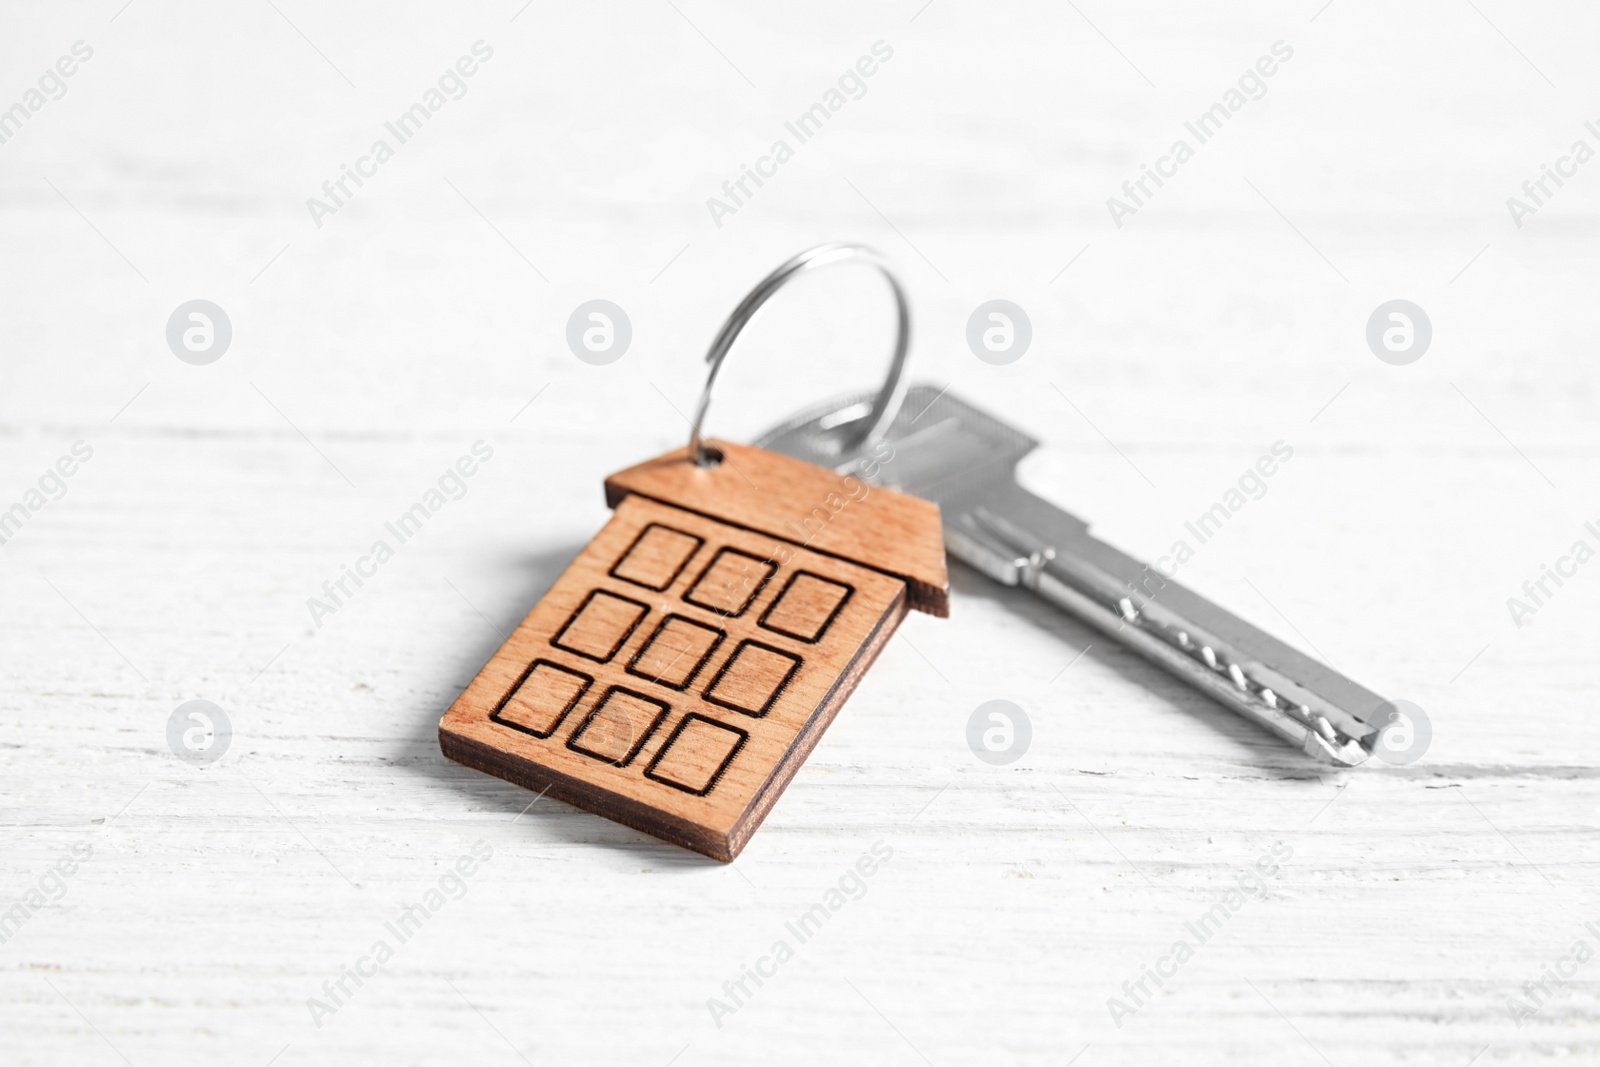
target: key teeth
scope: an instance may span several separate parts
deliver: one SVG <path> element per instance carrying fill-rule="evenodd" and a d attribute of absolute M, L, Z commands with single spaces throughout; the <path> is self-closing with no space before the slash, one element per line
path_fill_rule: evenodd
<path fill-rule="evenodd" d="M 1255 682 L 1238 662 L 1223 662 L 1210 645 L 1197 645 L 1187 631 L 1165 630 L 1165 634 L 1178 648 L 1199 659 L 1210 670 L 1225 674 L 1239 692 L 1256 697 L 1265 707 L 1290 716 L 1307 729 L 1302 746 L 1307 755 L 1340 765 L 1353 766 L 1362 763 L 1369 754 L 1355 738 L 1343 737 L 1326 716 L 1313 710 L 1306 704 L 1284 699 L 1270 687 Z M 1130 600 L 1125 597 L 1118 601 L 1118 612 L 1129 622 L 1144 622 L 1133 609 Z"/>
<path fill-rule="evenodd" d="M 1203 663 L 1207 669 L 1227 677 L 1236 691 L 1246 698 L 1254 697 L 1262 707 L 1287 717 L 1304 730 L 1301 746 L 1305 754 L 1326 762 L 1344 766 L 1355 766 L 1365 761 L 1370 754 L 1355 738 L 1344 736 L 1323 713 L 1313 711 L 1308 705 L 1282 696 L 1247 673 L 1244 664 L 1223 659 L 1212 645 L 1197 642 L 1187 630 L 1182 630 L 1145 615 L 1127 595 L 1114 600 L 1114 609 L 1121 622 L 1149 632 Z"/>
<path fill-rule="evenodd" d="M 1353 739 L 1346 740 L 1342 745 L 1334 745 L 1316 731 L 1308 731 L 1302 748 L 1306 754 L 1324 761 L 1347 767 L 1353 767 L 1362 764 L 1370 757 L 1370 753 L 1357 741 Z"/>

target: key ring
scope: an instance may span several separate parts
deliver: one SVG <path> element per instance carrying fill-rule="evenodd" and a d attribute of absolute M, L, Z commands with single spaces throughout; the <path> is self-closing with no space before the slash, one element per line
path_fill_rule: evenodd
<path fill-rule="evenodd" d="M 886 379 L 864 412 L 847 411 L 836 425 L 860 424 L 860 428 L 848 433 L 837 445 L 842 453 L 871 443 L 882 435 L 897 412 L 905 390 L 902 378 L 910 340 L 909 306 L 902 286 L 882 255 L 866 246 L 836 243 L 814 247 L 785 262 L 757 284 L 727 318 L 706 355 L 710 367 L 707 380 L 699 399 L 689 438 L 688 452 L 698 466 L 713 466 L 721 459 L 706 448 L 701 433 L 717 374 L 736 338 L 767 300 L 797 275 L 811 269 L 858 259 L 875 267 L 890 284 L 897 308 L 897 337 Z"/>

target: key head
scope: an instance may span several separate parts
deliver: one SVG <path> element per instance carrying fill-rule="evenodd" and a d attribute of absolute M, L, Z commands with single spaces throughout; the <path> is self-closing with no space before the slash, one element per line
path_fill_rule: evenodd
<path fill-rule="evenodd" d="M 934 385 L 911 386 L 896 417 L 880 442 L 848 454 L 837 447 L 851 421 L 866 416 L 867 399 L 848 396 L 804 413 L 769 432 L 758 442 L 764 447 L 857 475 L 864 480 L 938 503 L 944 522 L 946 547 L 952 554 L 1003 584 L 1017 585 L 1050 549 L 1080 538 L 1087 530 L 1083 520 L 1049 504 L 1018 486 L 1015 465 L 1039 443 L 1009 424 Z M 1015 526 L 1029 532 L 1018 536 Z"/>
<path fill-rule="evenodd" d="M 837 446 L 851 424 L 867 415 L 870 393 L 838 398 L 808 410 L 765 434 L 756 442 L 759 446 L 843 472 L 854 473 L 868 481 L 945 505 L 970 496 L 973 490 L 1000 476 L 1009 482 L 1016 463 L 1039 443 L 1005 422 L 933 385 L 911 385 L 895 419 L 878 444 L 847 453 Z"/>

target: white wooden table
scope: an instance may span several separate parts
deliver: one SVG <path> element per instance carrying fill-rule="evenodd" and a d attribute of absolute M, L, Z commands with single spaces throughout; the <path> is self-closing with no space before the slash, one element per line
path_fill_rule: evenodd
<path fill-rule="evenodd" d="M 1561 962 L 1598 949 L 1595 629 L 1600 563 L 1581 566 L 1518 628 L 1505 605 L 1600 520 L 1593 297 L 1600 163 L 1580 167 L 1518 228 L 1505 201 L 1593 132 L 1595 11 L 1577 3 L 1249 5 L 798 5 L 763 13 L 708 3 L 229 6 L 117 0 L 12 10 L 0 42 L 0 107 L 10 107 L 81 39 L 94 51 L 0 148 L 0 507 L 26 513 L 0 550 L 0 804 L 0 1057 L 6 1064 L 667 1063 L 1489 1064 L 1600 1057 L 1600 962 Z M 603 474 L 681 443 L 711 332 L 749 284 L 791 252 L 829 238 L 867 240 L 898 259 L 916 302 L 915 373 L 1005 414 L 1045 442 L 1026 478 L 1126 549 L 1157 557 L 1276 440 L 1295 456 L 1180 572 L 1184 580 L 1385 694 L 1426 708 L 1434 739 L 1419 763 L 1335 773 L 1313 764 L 1044 605 L 956 568 L 951 619 L 910 618 L 735 866 L 719 865 L 442 760 L 435 725 L 445 706 L 602 521 Z M 735 351 L 710 420 L 716 433 L 745 440 L 803 404 L 874 381 L 890 332 L 883 293 L 844 270 L 786 292 Z M 1119 229 L 1105 206 L 1280 40 L 1294 56 Z M 333 615 L 313 621 L 308 604 L 480 439 L 494 457 Z M 894 55 L 719 228 L 706 207 L 881 39 Z M 318 226 L 306 206 L 481 39 L 493 52 L 423 126 Z M 1028 310 L 1034 346 L 1009 367 L 980 363 L 963 341 L 972 308 L 1000 296 Z M 565 347 L 567 315 L 593 297 L 627 309 L 634 340 L 616 364 L 590 367 Z M 1435 338 L 1412 366 L 1382 364 L 1363 339 L 1368 314 L 1393 297 L 1425 307 Z M 979 762 L 964 740 L 971 711 L 998 697 L 1028 710 L 1032 746 L 1009 767 Z M 193 367 L 167 349 L 167 316 L 196 297 L 225 308 L 234 336 L 222 359 Z M 216 763 L 191 767 L 168 748 L 168 717 L 192 698 L 223 708 L 233 737 Z M 1570 973 L 1519 1026 L 1510 1003 L 1556 966 Z M 785 924 L 830 898 L 841 905 L 803 945 Z M 28 493 L 79 440 L 93 455 L 62 482 Z M 1277 849 L 1262 900 L 1227 893 Z M 387 926 L 415 903 L 431 916 L 402 944 Z M 893 856 L 858 887 L 846 874 L 874 847 Z M 1221 901 L 1228 921 L 1203 943 L 1189 930 Z"/>

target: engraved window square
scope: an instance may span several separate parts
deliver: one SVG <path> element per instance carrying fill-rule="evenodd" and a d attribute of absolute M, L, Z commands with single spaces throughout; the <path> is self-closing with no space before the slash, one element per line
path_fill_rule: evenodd
<path fill-rule="evenodd" d="M 566 747 L 618 767 L 628 765 L 671 710 L 668 705 L 643 694 L 619 687 L 612 687 L 605 692 L 596 706 L 582 720 L 568 741 Z"/>
<path fill-rule="evenodd" d="M 759 626 L 808 643 L 817 643 L 854 593 L 850 586 L 800 570 L 793 575 L 773 603 L 760 618 Z"/>
<path fill-rule="evenodd" d="M 628 672 L 680 691 L 686 689 L 725 637 L 722 631 L 677 615 L 667 615 L 625 668 Z"/>
<path fill-rule="evenodd" d="M 590 677 L 544 660 L 535 660 L 516 687 L 491 714 L 491 720 L 540 738 L 547 738 L 552 735 L 594 681 Z"/>
<path fill-rule="evenodd" d="M 652 523 L 644 528 L 623 556 L 610 571 L 611 576 L 657 591 L 665 590 L 673 583 L 703 542 L 701 538 L 660 524 Z"/>
<path fill-rule="evenodd" d="M 600 590 L 593 590 L 550 642 L 555 646 L 599 662 L 609 661 L 622 646 L 649 609 L 648 605 Z"/>
<path fill-rule="evenodd" d="M 685 601 L 729 617 L 742 615 L 777 569 L 774 563 L 727 547 L 720 549 L 684 596 Z"/>
<path fill-rule="evenodd" d="M 749 639 L 741 642 L 729 659 L 718 672 L 704 694 L 704 698 L 710 703 L 756 717 L 765 716 L 802 664 L 800 657 Z"/>
<path fill-rule="evenodd" d="M 702 797 L 711 791 L 748 738 L 747 731 L 726 725 L 692 712 L 682 720 L 644 772 L 645 777 Z"/>

